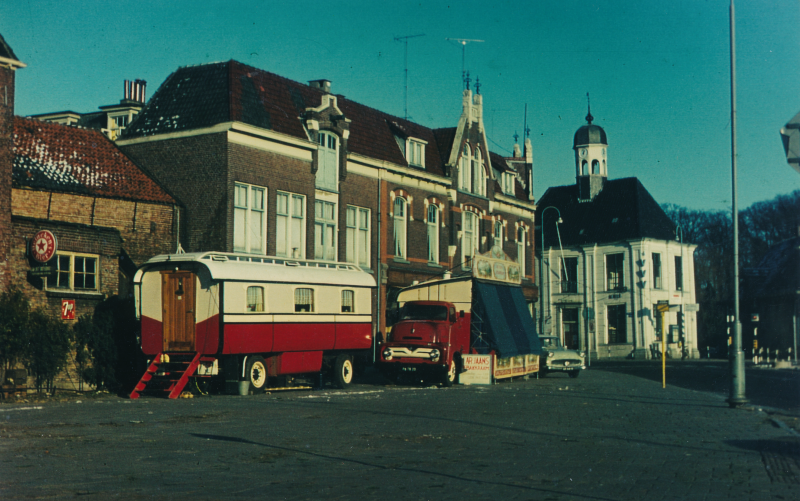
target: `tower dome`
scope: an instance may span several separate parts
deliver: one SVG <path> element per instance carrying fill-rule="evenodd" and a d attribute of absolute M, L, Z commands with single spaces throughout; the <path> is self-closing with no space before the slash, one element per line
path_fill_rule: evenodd
<path fill-rule="evenodd" d="M 589 111 L 587 117 L 586 115 L 587 124 L 580 127 L 576 132 L 574 136 L 573 147 L 596 144 L 608 145 L 606 134 L 603 128 L 597 125 L 591 124 L 594 118 Z"/>

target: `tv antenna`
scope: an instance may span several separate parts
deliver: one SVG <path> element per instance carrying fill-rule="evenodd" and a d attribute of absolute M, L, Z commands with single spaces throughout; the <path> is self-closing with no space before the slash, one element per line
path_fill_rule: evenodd
<path fill-rule="evenodd" d="M 419 34 L 415 35 L 393 37 L 395 41 L 402 41 L 405 46 L 405 97 L 404 112 L 404 119 L 408 119 L 407 105 L 408 97 L 408 39 L 418 37 L 425 36 L 425 34 Z"/>
<path fill-rule="evenodd" d="M 471 39 L 455 38 L 446 38 L 447 41 L 453 41 L 461 44 L 462 48 L 462 82 L 465 78 L 465 48 L 468 43 L 482 43 L 486 40 Z"/>

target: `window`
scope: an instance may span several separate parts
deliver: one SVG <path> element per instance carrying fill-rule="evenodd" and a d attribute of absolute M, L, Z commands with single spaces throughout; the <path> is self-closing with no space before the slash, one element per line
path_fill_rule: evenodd
<path fill-rule="evenodd" d="M 394 241 L 395 257 L 405 259 L 406 257 L 406 233 L 407 211 L 407 202 L 404 198 L 396 197 L 394 203 L 393 221 L 394 223 Z"/>
<path fill-rule="evenodd" d="M 682 260 L 682 256 L 675 256 L 674 261 L 675 259 L 675 278 L 676 282 L 675 286 L 675 290 L 679 291 L 683 291 L 683 279 Z"/>
<path fill-rule="evenodd" d="M 438 263 L 439 259 L 439 225 L 440 211 L 438 206 L 434 204 L 429 204 L 427 212 L 427 237 L 428 261 L 431 263 Z"/>
<path fill-rule="evenodd" d="M 342 290 L 341 299 L 341 312 L 346 313 L 350 313 L 354 312 L 354 290 Z"/>
<path fill-rule="evenodd" d="M 305 288 L 295 289 L 295 312 L 314 312 L 314 293 L 313 289 Z"/>
<path fill-rule="evenodd" d="M 247 288 L 247 302 L 246 311 L 251 312 L 264 312 L 264 288 L 257 286 L 251 286 Z"/>
<path fill-rule="evenodd" d="M 114 117 L 115 126 L 118 128 L 123 128 L 127 126 L 129 120 L 127 115 L 121 115 L 123 116 L 118 116 Z"/>
<path fill-rule="evenodd" d="M 599 164 L 598 160 L 593 160 L 592 163 L 592 174 L 600 174 L 599 169 Z"/>
<path fill-rule="evenodd" d="M 612 254 L 606 255 L 606 268 L 607 290 L 618 290 L 623 288 L 624 284 L 624 273 L 623 269 L 624 255 L 622 252 L 617 254 Z"/>
<path fill-rule="evenodd" d="M 370 210 L 363 208 L 351 206 L 347 206 L 346 213 L 346 237 L 347 241 L 345 262 L 355 263 L 360 266 L 369 268 L 370 262 Z"/>
<path fill-rule="evenodd" d="M 266 188 L 239 183 L 235 183 L 234 204 L 234 252 L 266 254 L 266 225 L 265 206 Z"/>
<path fill-rule="evenodd" d="M 507 195 L 513 196 L 515 194 L 514 185 L 514 174 L 506 172 L 502 174 L 502 188 L 503 192 Z"/>
<path fill-rule="evenodd" d="M 652 264 L 653 272 L 652 270 L 653 278 L 653 288 L 658 289 L 662 289 L 662 282 L 661 259 L 661 255 L 658 253 L 652 253 Z"/>
<path fill-rule="evenodd" d="M 527 233 L 526 229 L 523 227 L 519 227 L 517 231 L 517 260 L 520 266 L 520 273 L 521 277 L 524 277 L 526 272 L 525 267 L 526 262 L 525 257 L 525 252 Z"/>
<path fill-rule="evenodd" d="M 469 145 L 465 144 L 461 155 L 459 174 L 459 188 L 465 191 L 471 191 L 471 175 L 470 171 L 471 159 L 471 151 Z"/>
<path fill-rule="evenodd" d="M 335 203 L 318 200 L 315 203 L 315 259 L 334 261 L 336 260 L 336 245 L 335 240 L 336 234 Z"/>
<path fill-rule="evenodd" d="M 562 260 L 561 279 L 561 293 L 578 293 L 578 288 L 577 276 L 578 270 L 578 257 L 567 257 Z"/>
<path fill-rule="evenodd" d="M 485 195 L 485 171 L 481 151 L 478 147 L 475 151 L 472 161 L 472 193 L 479 195 Z"/>
<path fill-rule="evenodd" d="M 305 196 L 277 191 L 276 216 L 276 256 L 287 257 L 301 259 L 305 257 Z"/>
<path fill-rule="evenodd" d="M 462 235 L 462 263 L 465 268 L 470 268 L 472 265 L 472 259 L 478 247 L 479 230 L 478 223 L 478 216 L 474 213 L 466 211 L 462 213 L 462 224 L 463 228 Z"/>
<path fill-rule="evenodd" d="M 608 333 L 608 344 L 619 344 L 627 342 L 627 335 L 626 330 L 627 322 L 626 307 L 625 303 L 620 305 L 610 305 L 607 307 Z"/>
<path fill-rule="evenodd" d="M 424 143 L 410 139 L 408 140 L 407 155 L 408 164 L 424 167 L 425 164 L 424 159 Z"/>
<path fill-rule="evenodd" d="M 588 165 L 586 160 L 583 160 L 581 164 L 581 175 L 588 175 Z"/>
<path fill-rule="evenodd" d="M 316 175 L 316 187 L 322 189 L 333 191 L 337 191 L 338 185 L 338 137 L 328 132 L 319 132 L 318 165 L 318 169 Z"/>
<path fill-rule="evenodd" d="M 58 252 L 55 261 L 56 265 L 55 278 L 53 285 L 48 278 L 47 289 L 55 289 L 77 291 L 98 291 L 99 278 L 98 257 L 94 256 Z"/>
<path fill-rule="evenodd" d="M 499 220 L 494 222 L 494 245 L 499 247 L 502 249 L 503 245 L 503 241 L 504 227 L 503 222 Z"/>

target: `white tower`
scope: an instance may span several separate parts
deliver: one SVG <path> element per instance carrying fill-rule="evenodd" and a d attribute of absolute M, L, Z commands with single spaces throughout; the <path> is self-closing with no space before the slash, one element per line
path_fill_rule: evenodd
<path fill-rule="evenodd" d="M 589 110 L 586 119 L 588 123 L 580 127 L 575 133 L 573 147 L 575 153 L 576 179 L 579 190 L 579 199 L 586 201 L 591 200 L 601 191 L 608 176 L 607 169 L 607 139 L 606 134 L 602 127 L 591 124 L 594 118 Z"/>

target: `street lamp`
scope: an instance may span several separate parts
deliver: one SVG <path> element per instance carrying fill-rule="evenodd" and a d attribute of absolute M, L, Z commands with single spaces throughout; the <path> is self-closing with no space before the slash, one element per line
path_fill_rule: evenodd
<path fill-rule="evenodd" d="M 558 214 L 558 218 L 555 224 L 557 225 L 563 223 L 558 208 L 553 206 L 549 206 L 544 208 L 541 214 L 541 246 L 540 250 L 541 254 L 540 259 L 540 272 L 539 276 L 540 288 L 539 292 L 540 310 L 540 335 L 544 335 L 544 296 L 543 298 L 544 280 L 543 266 L 544 256 L 544 216 L 547 210 L 554 209 Z"/>

